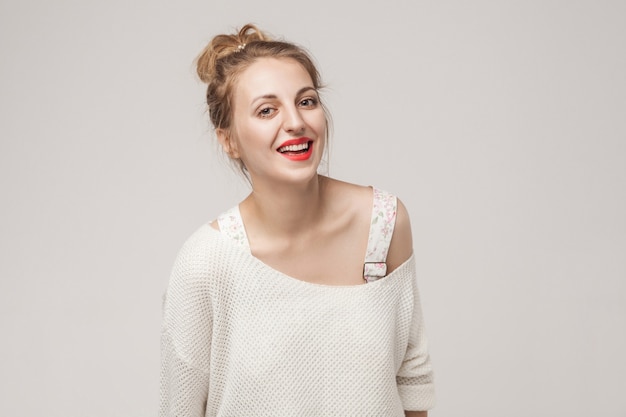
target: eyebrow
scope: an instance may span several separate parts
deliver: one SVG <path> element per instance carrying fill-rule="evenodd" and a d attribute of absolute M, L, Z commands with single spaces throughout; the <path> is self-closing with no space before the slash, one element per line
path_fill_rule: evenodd
<path fill-rule="evenodd" d="M 254 98 L 251 103 L 253 104 L 257 101 L 261 99 L 275 99 L 278 97 L 274 94 L 267 94 Z M 306 86 L 297 91 L 296 97 L 297 96 L 298 96 L 305 92 L 309 90 L 313 90 L 317 92 L 317 91 L 314 87 L 310 86 Z"/>

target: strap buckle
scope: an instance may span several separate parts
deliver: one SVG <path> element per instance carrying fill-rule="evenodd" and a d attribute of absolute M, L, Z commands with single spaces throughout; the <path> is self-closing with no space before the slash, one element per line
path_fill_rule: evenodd
<path fill-rule="evenodd" d="M 368 283 L 372 282 L 384 277 L 387 271 L 387 267 L 385 262 L 365 262 L 363 268 L 363 276 L 364 280 Z"/>

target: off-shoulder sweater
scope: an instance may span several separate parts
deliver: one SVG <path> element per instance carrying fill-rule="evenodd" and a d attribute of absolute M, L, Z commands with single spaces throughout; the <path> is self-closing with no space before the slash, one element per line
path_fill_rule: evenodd
<path fill-rule="evenodd" d="M 363 285 L 337 286 L 314 284 L 293 278 L 268 266 L 225 235 L 206 224 L 195 232 L 180 250 L 172 272 L 164 303 L 161 349 L 162 357 L 160 411 L 161 417 L 232 416 L 338 416 L 404 416 L 403 410 L 428 410 L 434 405 L 434 386 L 416 280 L 414 255 L 385 277 Z"/>

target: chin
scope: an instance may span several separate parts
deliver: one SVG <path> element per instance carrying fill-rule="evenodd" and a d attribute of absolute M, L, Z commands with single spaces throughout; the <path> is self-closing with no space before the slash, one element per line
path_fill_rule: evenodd
<path fill-rule="evenodd" d="M 319 165 L 314 166 L 307 169 L 292 170 L 286 173 L 282 178 L 285 183 L 290 183 L 295 185 L 300 184 L 305 184 L 316 179 L 318 175 L 317 169 Z"/>
<path fill-rule="evenodd" d="M 317 179 L 318 175 L 317 169 L 320 164 L 311 164 L 310 166 L 297 168 L 298 169 L 286 169 L 270 173 L 266 173 L 266 175 L 251 175 L 252 184 L 259 184 L 263 183 L 270 187 L 281 186 L 304 186 Z"/>

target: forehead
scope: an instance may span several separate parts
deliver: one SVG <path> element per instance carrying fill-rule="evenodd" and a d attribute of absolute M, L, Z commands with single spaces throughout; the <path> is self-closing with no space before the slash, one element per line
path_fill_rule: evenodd
<path fill-rule="evenodd" d="M 302 65 L 296 61 L 288 58 L 260 58 L 243 71 L 238 80 L 235 90 L 235 97 L 242 99 L 252 99 L 258 96 L 267 95 L 275 95 L 278 97 L 285 95 L 294 94 L 302 88 L 306 86 L 314 87 L 311 77 Z"/>

